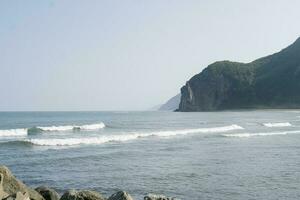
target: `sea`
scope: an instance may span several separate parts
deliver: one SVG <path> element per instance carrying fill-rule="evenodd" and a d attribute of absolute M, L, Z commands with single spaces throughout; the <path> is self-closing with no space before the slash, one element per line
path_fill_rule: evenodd
<path fill-rule="evenodd" d="M 47 186 L 54 188 L 61 194 L 68 189 L 86 189 L 98 191 L 107 197 L 120 190 L 127 191 L 136 200 L 142 200 L 145 195 L 151 193 L 164 195 L 184 200 L 248 200 L 253 199 L 274 200 L 278 199 L 285 200 L 300 199 L 300 110 L 247 110 L 239 111 L 205 112 L 192 113 L 149 111 L 145 112 L 0 112 L 0 164 L 9 167 L 15 176 L 30 187 Z"/>

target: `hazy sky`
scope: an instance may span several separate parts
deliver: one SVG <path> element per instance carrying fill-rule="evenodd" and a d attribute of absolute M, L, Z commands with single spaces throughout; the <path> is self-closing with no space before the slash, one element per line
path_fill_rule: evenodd
<path fill-rule="evenodd" d="M 286 0 L 279 1 L 273 0 L 266 1 L 260 0 L 243 1 L 239 0 L 194 0 L 102 0 L 62 0 L 52 1 L 42 0 L 1 0 L 0 6 L 0 110 L 137 110 L 146 109 L 161 103 L 180 92 L 180 88 L 192 76 L 200 71 L 209 64 L 218 60 L 230 60 L 248 62 L 256 58 L 276 52 L 290 44 L 300 36 L 300 27 L 299 23 L 300 15 L 300 1 Z"/>

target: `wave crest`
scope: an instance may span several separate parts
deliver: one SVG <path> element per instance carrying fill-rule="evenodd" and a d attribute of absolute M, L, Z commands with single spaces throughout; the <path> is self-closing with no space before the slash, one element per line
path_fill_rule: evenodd
<path fill-rule="evenodd" d="M 27 129 L 9 129 L 7 130 L 0 130 L 0 137 L 17 137 L 26 136 L 27 134 Z"/>
<path fill-rule="evenodd" d="M 300 131 L 282 131 L 280 132 L 273 132 L 257 133 L 245 133 L 229 134 L 222 134 L 222 136 L 227 137 L 235 137 L 242 138 L 247 137 L 264 136 L 269 136 L 280 135 L 295 134 L 300 133 Z"/>
<path fill-rule="evenodd" d="M 37 126 L 36 128 L 41 130 L 44 131 L 50 131 L 48 132 L 54 131 L 58 132 L 63 131 L 80 130 L 96 130 L 100 129 L 105 128 L 105 124 L 101 122 L 101 123 L 94 124 L 80 125 L 71 125 L 57 126 L 53 126 L 45 127 Z"/>
<path fill-rule="evenodd" d="M 104 128 L 105 128 L 105 124 L 101 122 L 101 123 L 92 124 L 80 125 L 73 125 L 57 126 L 53 126 L 45 127 L 39 126 L 30 128 L 10 129 L 4 130 L 0 130 L 0 137 L 14 137 L 27 136 L 27 135 L 40 133 L 45 131 L 48 132 L 59 132 L 77 130 L 87 130 L 85 131 L 92 130 L 98 130 Z"/>
<path fill-rule="evenodd" d="M 281 122 L 279 123 L 264 123 L 263 125 L 266 127 L 271 127 L 269 128 L 276 127 L 287 127 L 292 126 L 291 123 L 287 122 Z"/>
<path fill-rule="evenodd" d="M 75 126 L 75 128 L 78 128 L 82 130 L 95 130 L 105 128 L 105 124 L 101 122 L 102 123 L 92 124 L 85 125 L 79 126 Z"/>
<path fill-rule="evenodd" d="M 210 128 L 188 129 L 183 130 L 167 131 L 160 131 L 144 133 L 132 133 L 120 135 L 112 135 L 96 137 L 82 138 L 76 138 L 54 139 L 30 139 L 24 140 L 34 145 L 43 146 L 71 146 L 78 145 L 101 144 L 111 142 L 122 142 L 142 138 L 154 136 L 157 137 L 168 137 L 197 133 L 215 133 L 226 132 L 234 130 L 239 130 L 243 129 L 243 127 L 236 125 L 229 125 L 231 126 L 216 127 Z"/>
<path fill-rule="evenodd" d="M 58 139 L 30 139 L 24 140 L 34 145 L 43 146 L 71 146 L 83 144 L 87 145 L 90 144 L 101 144 L 109 142 L 114 142 L 112 141 L 119 142 L 131 140 L 138 138 L 138 136 L 134 135 L 117 135 L 115 136 L 106 136 L 98 137 L 82 138 L 78 138 Z"/>

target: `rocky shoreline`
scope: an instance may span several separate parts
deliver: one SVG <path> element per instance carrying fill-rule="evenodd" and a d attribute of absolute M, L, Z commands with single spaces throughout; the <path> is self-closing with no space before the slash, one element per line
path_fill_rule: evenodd
<path fill-rule="evenodd" d="M 27 186 L 22 182 L 16 178 L 8 168 L 0 165 L 0 200 L 133 200 L 131 195 L 124 191 L 120 191 L 111 195 L 110 197 L 106 198 L 100 193 L 95 191 L 85 190 L 68 190 L 61 196 L 53 189 L 43 186 L 33 189 Z M 144 197 L 144 200 L 180 200 L 177 198 L 164 196 L 164 195 L 149 194 Z"/>

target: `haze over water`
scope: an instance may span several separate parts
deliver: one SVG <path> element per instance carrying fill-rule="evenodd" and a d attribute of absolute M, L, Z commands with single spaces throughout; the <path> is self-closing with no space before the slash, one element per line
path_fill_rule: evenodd
<path fill-rule="evenodd" d="M 7 165 L 17 177 L 30 186 L 48 185 L 61 192 L 71 188 L 97 190 L 107 196 L 118 190 L 125 190 L 137 199 L 141 199 L 147 192 L 160 193 L 189 200 L 208 199 L 300 199 L 300 171 L 300 110 L 264 110 L 262 111 L 238 111 L 198 113 L 150 112 L 30 112 L 0 113 L 0 152 L 1 164 Z"/>

